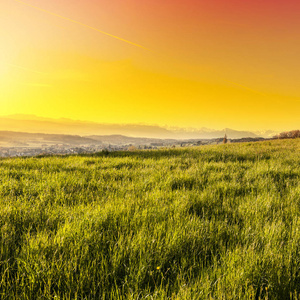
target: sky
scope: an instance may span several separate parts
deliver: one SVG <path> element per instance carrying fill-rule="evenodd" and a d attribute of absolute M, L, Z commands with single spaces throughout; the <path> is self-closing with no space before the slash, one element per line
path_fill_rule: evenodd
<path fill-rule="evenodd" d="M 0 96 L 1 106 L 0 115 L 21 114 L 33 114 L 44 117 L 77 119 L 106 123 L 137 123 L 184 127 L 233 128 L 239 130 L 286 130 L 299 129 L 300 93 L 300 20 L 299 16 L 300 2 L 295 0 L 146 0 L 25 0 L 0 0 Z"/>

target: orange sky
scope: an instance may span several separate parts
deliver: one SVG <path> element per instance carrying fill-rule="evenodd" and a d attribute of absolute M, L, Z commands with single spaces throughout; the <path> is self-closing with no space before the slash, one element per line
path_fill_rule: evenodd
<path fill-rule="evenodd" d="M 243 130 L 264 129 L 287 130 L 299 128 L 300 94 L 300 20 L 299 16 L 300 2 L 293 0 L 246 0 L 242 1 L 234 0 L 185 0 L 85 0 L 30 0 L 26 1 L 0 0 L 0 87 L 1 115 L 20 113 L 51 117 L 59 117 L 113 123 L 144 123 L 188 127 L 233 128 Z"/>

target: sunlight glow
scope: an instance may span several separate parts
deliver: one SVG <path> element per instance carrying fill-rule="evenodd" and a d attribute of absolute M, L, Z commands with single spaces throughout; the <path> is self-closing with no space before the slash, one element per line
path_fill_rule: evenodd
<path fill-rule="evenodd" d="M 291 130 L 299 127 L 300 93 L 299 53 L 300 49 L 300 20 L 297 13 L 300 8 L 300 1 L 248 1 L 222 0 L 202 1 L 188 0 L 184 1 L 162 0 L 143 1 L 135 0 L 94 1 L 40 0 L 1 0 L 0 5 L 0 97 L 2 114 L 24 113 L 53 118 L 60 117 L 106 123 L 142 123 L 184 127 L 231 128 L 239 130 Z"/>

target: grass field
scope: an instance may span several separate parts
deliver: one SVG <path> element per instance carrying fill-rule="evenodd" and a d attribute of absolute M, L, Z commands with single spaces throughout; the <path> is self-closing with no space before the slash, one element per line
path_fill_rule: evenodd
<path fill-rule="evenodd" d="M 0 229 L 0 299 L 300 299 L 300 139 L 254 143 L 232 144 L 183 149 L 105 153 L 95 155 L 42 157 L 5 159 L 0 160 Z"/>

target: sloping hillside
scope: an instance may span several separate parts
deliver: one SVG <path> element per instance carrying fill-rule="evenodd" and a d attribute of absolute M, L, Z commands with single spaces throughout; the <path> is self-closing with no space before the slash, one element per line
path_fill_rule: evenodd
<path fill-rule="evenodd" d="M 299 258 L 300 240 L 300 155 L 300 139 L 296 139 L 165 150 L 102 153 L 93 155 L 6 159 L 0 159 L 0 229 L 0 299 L 211 299 L 298 299 L 300 292 L 300 262 Z"/>

